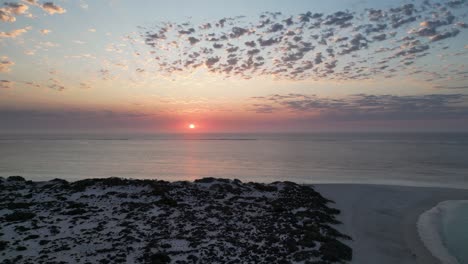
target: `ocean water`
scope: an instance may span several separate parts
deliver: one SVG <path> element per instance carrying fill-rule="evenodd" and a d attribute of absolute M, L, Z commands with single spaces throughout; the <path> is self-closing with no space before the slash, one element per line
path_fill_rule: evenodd
<path fill-rule="evenodd" d="M 192 180 L 204 177 L 236 178 L 245 181 L 271 182 L 281 180 L 287 180 L 302 183 L 375 183 L 423 186 L 450 186 L 468 189 L 468 133 L 408 133 L 404 134 L 374 133 L 317 133 L 310 134 L 106 134 L 0 134 L 0 176 L 21 175 L 30 180 L 46 180 L 57 178 L 72 180 L 101 177 L 117 177 L 174 180 Z"/>
<path fill-rule="evenodd" d="M 442 202 L 420 215 L 417 224 L 419 234 L 424 244 L 429 251 L 444 264 L 463 264 L 468 263 L 468 254 L 467 250 L 468 240 L 468 200 L 452 200 Z"/>
<path fill-rule="evenodd" d="M 452 206 L 451 210 L 447 215 L 443 224 L 442 230 L 446 243 L 447 248 L 451 255 L 452 255 L 457 259 L 459 263 L 468 263 L 468 201 L 458 201 Z"/>

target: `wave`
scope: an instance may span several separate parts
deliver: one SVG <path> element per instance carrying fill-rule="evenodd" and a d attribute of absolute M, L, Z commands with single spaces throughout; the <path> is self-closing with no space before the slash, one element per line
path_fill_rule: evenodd
<path fill-rule="evenodd" d="M 438 204 L 434 207 L 420 215 L 417 224 L 417 229 L 420 237 L 424 245 L 431 253 L 435 257 L 445 264 L 461 264 L 456 257 L 452 255 L 447 247 L 446 238 L 445 238 L 443 229 L 447 219 L 451 217 L 457 209 L 460 204 L 464 203 L 468 203 L 468 201 L 462 200 L 448 200 L 450 201 L 445 201 Z"/>

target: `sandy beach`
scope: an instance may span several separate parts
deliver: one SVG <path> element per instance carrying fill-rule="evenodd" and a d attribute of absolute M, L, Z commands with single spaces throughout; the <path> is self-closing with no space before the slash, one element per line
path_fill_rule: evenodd
<path fill-rule="evenodd" d="M 420 214 L 446 200 L 468 200 L 468 190 L 459 189 L 424 187 L 413 187 L 382 185 L 338 184 L 317 184 L 316 188 L 322 195 L 336 202 L 335 207 L 342 211 L 338 218 L 343 224 L 338 229 L 352 237 L 353 241 L 348 243 L 353 249 L 353 263 L 423 263 L 428 264 L 441 262 L 433 257 L 420 240 L 416 227 L 416 223 Z"/>

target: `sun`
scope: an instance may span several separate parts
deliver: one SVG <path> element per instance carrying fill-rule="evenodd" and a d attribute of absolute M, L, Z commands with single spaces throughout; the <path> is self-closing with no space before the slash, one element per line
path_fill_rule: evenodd
<path fill-rule="evenodd" d="M 190 123 L 188 127 L 191 129 L 195 129 L 196 128 L 195 124 L 191 123 L 191 125 Z"/>

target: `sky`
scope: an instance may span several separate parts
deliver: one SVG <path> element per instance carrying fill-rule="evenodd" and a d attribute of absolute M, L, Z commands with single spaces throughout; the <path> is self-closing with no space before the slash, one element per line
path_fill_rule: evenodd
<path fill-rule="evenodd" d="M 58 0 L 52 1 L 23 0 L 19 1 L 0 1 L 0 132 L 34 131 L 173 132 L 265 132 L 362 131 L 468 131 L 468 1 L 459 0 L 429 1 L 411 0 L 379 1 L 354 0 L 302 1 L 186 1 Z"/>

